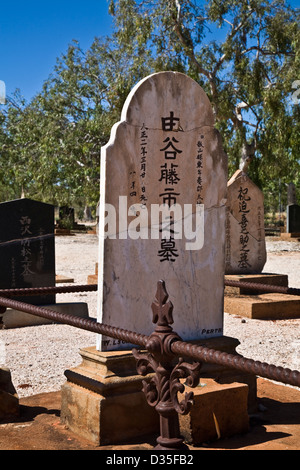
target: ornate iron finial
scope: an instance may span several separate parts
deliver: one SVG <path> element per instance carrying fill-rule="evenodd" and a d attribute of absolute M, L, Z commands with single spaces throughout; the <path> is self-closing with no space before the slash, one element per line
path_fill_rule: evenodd
<path fill-rule="evenodd" d="M 183 400 L 178 400 L 178 393 L 184 393 L 185 387 L 181 379 L 187 378 L 186 384 L 191 387 L 195 387 L 199 382 L 201 363 L 188 364 L 181 357 L 175 367 L 172 359 L 173 355 L 171 347 L 174 341 L 180 340 L 180 338 L 172 329 L 173 318 L 172 314 L 173 310 L 173 306 L 172 302 L 168 300 L 168 294 L 166 290 L 164 281 L 160 280 L 157 284 L 156 298 L 152 305 L 153 319 L 153 323 L 157 324 L 155 330 L 150 336 L 146 344 L 147 353 L 140 353 L 137 349 L 133 349 L 133 354 L 137 362 L 137 369 L 138 373 L 144 376 L 150 373 L 155 372 L 154 376 L 149 380 L 143 382 L 143 388 L 148 404 L 156 409 L 160 416 L 161 434 L 157 440 L 157 449 L 168 450 L 173 449 L 182 449 L 186 448 L 180 435 L 179 422 L 178 415 L 188 413 L 192 404 L 193 396 L 192 392 L 185 393 Z"/>
<path fill-rule="evenodd" d="M 159 326 L 167 326 L 173 323 L 173 305 L 171 301 L 167 301 L 168 297 L 169 297 L 165 287 L 165 282 L 161 279 L 157 284 L 157 290 L 155 300 L 151 306 L 153 314 L 153 322 Z"/>

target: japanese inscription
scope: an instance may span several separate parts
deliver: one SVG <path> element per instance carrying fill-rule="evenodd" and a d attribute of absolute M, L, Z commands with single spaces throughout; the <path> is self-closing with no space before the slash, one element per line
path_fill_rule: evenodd
<path fill-rule="evenodd" d="M 248 247 L 249 237 L 248 225 L 249 221 L 247 217 L 250 211 L 248 207 L 248 203 L 251 199 L 248 193 L 248 188 L 240 187 L 238 193 L 239 207 L 239 211 L 241 215 L 241 219 L 239 223 L 241 228 L 240 235 L 240 258 L 238 264 L 239 268 L 246 269 L 251 267 L 248 257 L 249 249 Z"/>
<path fill-rule="evenodd" d="M 18 200 L 5 202 L 0 204 L 0 217 L 2 221 L 0 228 L 0 255 L 1 263 L 3 268 L 0 273 L 0 288 L 50 287 L 55 285 L 55 257 L 54 234 L 54 206 L 25 198 Z M 39 305 L 51 304 L 55 303 L 55 295 L 51 294 L 43 296 L 34 296 L 18 297 L 17 300 L 22 300 L 28 303 Z"/>
<path fill-rule="evenodd" d="M 101 151 L 100 195 L 99 218 L 99 249 L 98 270 L 99 276 L 98 317 L 101 322 L 135 330 L 145 334 L 151 334 L 153 326 L 147 315 L 147 310 L 153 301 L 151 285 L 156 285 L 158 279 L 164 279 L 178 312 L 174 321 L 174 330 L 186 340 L 195 340 L 223 335 L 223 322 L 225 221 L 227 173 L 227 158 L 222 147 L 222 138 L 214 126 L 214 115 L 208 98 L 202 88 L 190 78 L 178 72 L 160 72 L 142 80 L 131 91 L 124 105 L 120 120 L 112 129 L 110 139 Z M 97 337 L 97 350 L 131 349 L 131 345 L 117 343 L 103 334 Z M 207 295 L 213 288 L 214 296 Z M 111 225 L 111 230 L 107 230 L 107 225 Z"/>
<path fill-rule="evenodd" d="M 264 226 L 264 218 L 263 195 L 259 188 L 253 183 L 249 177 L 238 170 L 228 182 L 226 220 L 225 230 L 226 232 L 225 257 L 225 274 L 256 274 L 261 272 L 266 260 L 266 250 Z"/>
<path fill-rule="evenodd" d="M 163 146 L 160 150 L 163 162 L 160 167 L 160 176 L 159 181 L 163 186 L 163 192 L 159 194 L 162 204 L 167 204 L 169 208 L 177 203 L 177 199 L 180 194 L 177 189 L 180 179 L 178 171 L 179 166 L 178 157 L 182 155 L 182 151 L 179 147 L 179 140 L 170 134 L 163 141 Z M 178 256 L 178 252 L 174 236 L 174 221 L 170 215 L 168 220 L 163 222 L 159 232 L 162 234 L 161 245 L 158 255 L 160 258 L 160 262 L 169 261 L 174 262 Z M 162 130 L 169 132 L 178 131 L 178 123 L 180 123 L 180 118 L 174 116 L 174 112 L 170 110 L 170 117 L 161 117 L 162 125 Z M 167 231 L 167 236 L 163 233 Z"/>

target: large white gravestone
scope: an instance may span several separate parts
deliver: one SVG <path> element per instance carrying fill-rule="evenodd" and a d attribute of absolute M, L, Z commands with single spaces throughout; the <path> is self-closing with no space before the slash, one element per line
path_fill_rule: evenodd
<path fill-rule="evenodd" d="M 153 330 L 151 307 L 155 294 L 157 282 L 161 279 L 165 281 L 167 290 L 174 307 L 174 330 L 185 340 L 195 340 L 223 336 L 224 257 L 227 172 L 227 157 L 223 150 L 220 135 L 214 127 L 214 119 L 210 102 L 201 87 L 194 81 L 183 74 L 175 72 L 161 72 L 147 77 L 136 85 L 125 102 L 120 122 L 113 126 L 109 143 L 102 148 L 99 219 L 99 278 L 98 321 L 149 335 Z M 127 349 L 131 346 L 110 338 L 98 336 L 97 349 L 101 351 Z M 163 219 L 160 223 L 156 216 L 158 207 L 162 209 Z M 175 210 L 166 214 L 166 208 Z"/>
<path fill-rule="evenodd" d="M 263 194 L 260 190 L 247 175 L 240 170 L 237 170 L 228 183 L 227 202 L 226 231 L 225 270 L 225 274 L 257 274 L 261 273 L 266 262 L 266 249 L 264 223 L 264 199 Z"/>

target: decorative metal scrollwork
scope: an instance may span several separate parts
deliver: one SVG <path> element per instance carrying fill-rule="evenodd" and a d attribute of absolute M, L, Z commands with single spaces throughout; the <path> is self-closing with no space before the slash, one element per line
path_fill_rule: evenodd
<path fill-rule="evenodd" d="M 173 354 L 171 348 L 173 342 L 180 340 L 180 337 L 175 333 L 170 325 L 173 324 L 173 305 L 168 299 L 164 281 L 159 281 L 157 287 L 156 298 L 152 304 L 153 322 L 157 325 L 154 332 L 150 336 L 146 344 L 146 348 L 149 352 L 143 353 L 133 348 L 133 354 L 137 362 L 137 370 L 140 375 L 144 376 L 154 372 L 154 375 L 148 380 L 143 380 L 143 390 L 149 405 L 156 408 L 161 417 L 161 435 L 158 439 L 159 449 L 184 448 L 183 439 L 180 438 L 179 431 L 179 423 L 178 414 L 183 415 L 188 413 L 193 402 L 193 392 L 185 393 L 183 400 L 178 401 L 178 393 L 184 394 L 185 385 L 192 387 L 198 386 L 199 380 L 199 375 L 201 363 L 190 364 L 186 362 L 181 357 L 176 365 L 172 364 L 172 358 Z M 187 380 L 183 384 L 183 379 Z"/>

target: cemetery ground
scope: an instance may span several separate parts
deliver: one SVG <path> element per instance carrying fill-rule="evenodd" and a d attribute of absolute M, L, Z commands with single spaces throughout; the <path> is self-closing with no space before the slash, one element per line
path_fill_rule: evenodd
<path fill-rule="evenodd" d="M 60 422 L 60 388 L 65 381 L 64 371 L 80 363 L 79 349 L 95 345 L 95 334 L 65 325 L 52 324 L 3 330 L 0 333 L 2 359 L 11 372 L 13 383 L 20 398 L 21 414 L 18 420 L 0 423 L 0 450 L 32 449 L 37 450 L 58 450 L 151 449 L 157 436 L 150 436 L 148 440 L 116 446 L 96 447 L 71 433 Z M 250 417 L 250 429 L 247 434 L 226 439 L 220 439 L 212 443 L 205 443 L 198 449 L 300 450 L 300 389 L 258 378 L 259 411 Z M 237 351 L 246 357 L 293 369 L 300 370 L 299 345 L 300 318 L 288 320 L 254 320 L 224 313 L 224 334 L 238 339 L 241 343 Z M 94 274 L 98 253 L 98 240 L 96 235 L 76 233 L 70 236 L 56 237 L 55 245 L 56 253 L 56 274 L 73 278 L 75 285 L 87 284 L 87 275 Z M 300 288 L 299 272 L 300 268 L 300 243 L 277 241 L 267 237 L 267 248 L 268 256 L 264 272 L 284 274 L 288 274 L 290 287 Z M 97 292 L 82 292 L 74 294 L 59 294 L 56 298 L 56 302 L 87 302 L 90 317 L 97 317 Z M 152 311 L 149 305 L 149 316 Z"/>

